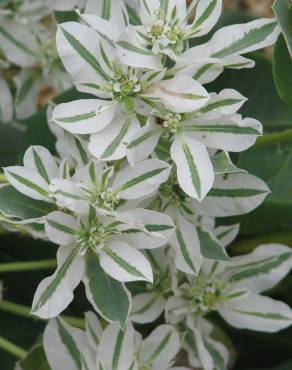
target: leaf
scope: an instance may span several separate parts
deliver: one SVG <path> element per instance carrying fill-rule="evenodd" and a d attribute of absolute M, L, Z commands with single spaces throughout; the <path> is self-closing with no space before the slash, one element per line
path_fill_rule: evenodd
<path fill-rule="evenodd" d="M 58 262 L 58 267 L 54 274 L 43 280 L 39 285 L 35 294 L 32 306 L 32 313 L 42 318 L 50 318 L 55 317 L 61 313 L 69 304 L 73 299 L 73 291 L 80 281 L 83 275 L 84 269 L 83 257 L 79 256 L 78 253 L 79 248 L 75 246 L 75 247 L 63 246 L 59 247 L 57 256 Z"/>
<path fill-rule="evenodd" d="M 35 170 L 28 167 L 18 166 L 12 166 L 4 168 L 4 172 L 7 179 L 11 184 L 15 188 L 22 193 L 34 199 L 48 201 L 49 199 L 49 191 L 48 184 L 39 173 Z"/>
<path fill-rule="evenodd" d="M 197 231 L 195 226 L 181 216 L 180 215 L 177 217 L 176 228 L 176 234 L 171 241 L 170 244 L 174 247 L 176 256 L 175 257 L 175 263 L 178 269 L 189 274 L 196 275 L 199 271 L 202 264 L 203 260 L 200 247 L 200 243 Z"/>
<path fill-rule="evenodd" d="M 131 318 L 130 316 L 131 321 L 142 324 L 153 322 L 161 315 L 164 310 L 166 302 L 165 301 L 164 296 L 155 292 L 150 292 L 148 293 L 144 293 L 138 294 L 133 297 L 133 305 L 131 313 Z"/>
<path fill-rule="evenodd" d="M 157 190 L 161 183 L 166 181 L 170 173 L 171 167 L 165 162 L 159 160 L 153 159 L 137 162 L 134 167 L 127 166 L 121 169 L 113 181 L 112 188 L 119 193 L 119 196 L 123 199 L 137 199 L 150 194 Z"/>
<path fill-rule="evenodd" d="M 50 368 L 45 355 L 44 350 L 42 345 L 37 345 L 33 347 L 33 348 L 24 359 L 20 361 L 17 365 L 18 365 L 17 370 L 50 370 Z"/>
<path fill-rule="evenodd" d="M 106 274 L 100 265 L 99 258 L 95 255 L 91 254 L 86 257 L 86 263 L 85 276 L 83 279 L 86 289 L 86 294 L 88 299 L 91 303 L 96 311 L 106 320 L 110 322 L 118 321 L 123 326 L 124 326 L 130 312 L 131 304 L 130 294 L 124 285 Z"/>
<path fill-rule="evenodd" d="M 127 370 L 131 367 L 134 357 L 134 346 L 135 332 L 132 324 L 129 321 L 125 327 L 126 328 L 121 328 L 118 323 L 113 323 L 107 326 L 103 333 L 100 343 L 98 356 L 100 363 L 100 369 L 123 370 Z"/>
<path fill-rule="evenodd" d="M 171 156 L 177 167 L 177 175 L 180 186 L 189 196 L 199 200 L 203 199 L 211 188 L 214 180 L 213 168 L 207 150 L 204 145 L 199 142 L 184 135 L 176 136 L 170 150 Z"/>
<path fill-rule="evenodd" d="M 153 275 L 150 263 L 148 261 L 141 252 L 138 251 L 124 242 L 120 241 L 111 241 L 108 246 L 103 248 L 100 254 L 100 263 L 103 269 L 113 278 L 123 282 L 140 281 L 144 281 L 153 282 Z"/>
<path fill-rule="evenodd" d="M 292 6 L 291 1 L 287 0 L 275 0 L 273 7 L 274 12 L 276 16 L 278 22 L 280 26 L 286 40 L 288 48 L 290 52 L 291 58 L 292 56 L 292 31 L 291 27 L 292 21 Z"/>
<path fill-rule="evenodd" d="M 286 328 L 292 324 L 292 313 L 290 307 L 285 303 L 251 292 L 240 298 L 227 300 L 218 308 L 219 314 L 231 325 L 239 329 L 247 329 L 272 333 L 276 332 L 282 329 Z"/>
<path fill-rule="evenodd" d="M 278 91 L 281 98 L 283 100 L 288 104 L 292 106 L 292 57 L 289 53 L 283 36 L 281 35 L 278 40 L 275 46 L 274 53 L 274 76 Z M 291 25 L 292 23 L 292 17 L 291 19 Z"/>
<path fill-rule="evenodd" d="M 23 220 L 42 217 L 54 210 L 54 205 L 45 202 L 32 199 L 23 194 L 19 192 L 14 188 L 10 185 L 0 187 L 0 212 L 10 217 L 16 217 Z"/>
<path fill-rule="evenodd" d="M 177 353 L 180 348 L 180 340 L 179 335 L 175 328 L 169 325 L 160 325 L 143 341 L 141 347 L 139 351 L 139 359 L 142 364 L 151 364 L 155 368 L 166 368 Z"/>
<path fill-rule="evenodd" d="M 200 227 L 197 227 L 197 231 L 200 242 L 201 250 L 201 252 L 204 258 L 215 260 L 228 261 L 230 260 L 223 246 L 220 242 L 212 233 L 207 230 Z"/>

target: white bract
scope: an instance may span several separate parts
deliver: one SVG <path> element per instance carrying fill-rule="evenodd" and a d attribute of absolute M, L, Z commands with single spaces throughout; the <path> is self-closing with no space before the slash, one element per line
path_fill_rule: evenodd
<path fill-rule="evenodd" d="M 222 370 L 228 368 L 229 348 L 218 340 L 211 313 L 216 311 L 229 324 L 237 328 L 273 332 L 286 328 L 292 323 L 292 311 L 286 304 L 260 294 L 276 285 L 292 268 L 292 254 L 288 247 L 275 244 L 259 246 L 250 254 L 229 258 L 227 246 L 238 236 L 239 224 L 222 225 L 216 218 L 244 215 L 259 206 L 269 193 L 269 188 L 262 180 L 237 167 L 228 153 L 239 153 L 253 146 L 263 130 L 259 121 L 243 117 L 239 111 L 247 99 L 230 87 L 211 93 L 203 86 L 217 78 L 225 68 L 251 68 L 255 63 L 242 55 L 273 44 L 280 32 L 274 19 L 261 19 L 244 24 L 225 27 L 217 31 L 204 43 L 191 40 L 207 34 L 220 18 L 222 0 L 195 0 L 187 7 L 185 0 L 66 0 L 46 2 L 34 1 L 6 2 L 0 12 L 1 72 L 0 83 L 0 121 L 7 122 L 14 118 L 13 98 L 17 119 L 33 114 L 43 83 L 59 91 L 66 87 L 69 74 L 77 87 L 79 99 L 49 106 L 47 118 L 50 128 L 56 138 L 56 157 L 42 146 L 31 146 L 24 154 L 23 165 L 4 167 L 7 184 L 1 186 L 1 218 L 7 230 L 18 229 L 58 245 L 56 271 L 39 283 L 32 305 L 32 313 L 44 319 L 55 318 L 68 307 L 80 282 L 84 284 L 86 297 L 96 312 L 110 324 L 103 329 L 95 314 L 86 313 L 85 331 L 73 328 L 60 318 L 50 320 L 44 334 L 44 348 L 52 370 L 189 370 L 185 367 L 176 367 L 181 349 L 186 350 L 191 368 Z M 42 17 L 52 14 L 47 5 L 59 12 L 77 7 L 74 20 L 57 25 L 52 21 L 47 29 Z M 168 323 L 157 327 L 144 339 L 131 323 L 146 324 L 162 318 Z M 14 99 L 6 71 L 15 66 L 18 70 L 14 79 L 16 94 Z"/>
<path fill-rule="evenodd" d="M 188 282 L 180 284 L 174 291 L 174 296 L 170 297 L 166 306 L 166 313 L 167 321 L 173 324 L 182 325 L 186 324 L 190 342 L 186 341 L 186 349 L 188 350 L 190 363 L 194 366 L 202 365 L 204 369 L 214 369 L 214 359 L 212 355 L 212 347 L 208 346 L 209 336 L 213 329 L 205 318 L 210 312 L 216 311 L 231 325 L 240 329 L 246 329 L 273 333 L 292 325 L 292 312 L 289 305 L 260 294 L 276 285 L 290 272 L 292 265 L 292 254 L 290 248 L 282 245 L 274 244 L 260 245 L 252 252 L 248 254 L 231 258 L 231 262 L 215 262 L 205 261 L 200 273 L 196 278 L 190 278 Z M 221 361 L 226 357 L 226 350 L 222 346 Z M 221 369 L 220 364 L 216 364 L 216 369 Z M 191 344 L 192 340 L 196 343 L 195 348 Z"/>
<path fill-rule="evenodd" d="M 47 7 L 45 1 L 38 0 L 34 1 L 7 1 L 0 9 L 0 32 L 1 54 L 5 61 L 5 65 L 0 64 L 0 72 L 9 71 L 5 75 L 5 79 L 0 78 L 0 87 L 1 91 L 6 90 L 4 97 L 1 93 L 0 105 L 1 111 L 0 118 L 4 123 L 12 120 L 14 108 L 16 119 L 24 119 L 36 112 L 39 102 L 39 96 L 41 92 L 50 91 L 53 95 L 57 92 L 61 92 L 70 87 L 71 83 L 69 77 L 60 62 L 55 43 L 55 37 L 56 23 L 53 17 L 53 13 Z M 7 82 L 15 88 L 15 93 L 12 102 L 12 97 L 8 96 L 10 88 L 7 87 Z M 44 26 L 43 18 L 49 19 Z"/>
<path fill-rule="evenodd" d="M 99 321 L 93 313 L 89 312 L 86 315 L 86 329 L 85 331 L 71 327 L 61 319 L 51 320 L 47 326 L 44 335 L 44 348 L 50 365 L 53 370 L 58 370 L 61 368 L 68 370 L 83 370 L 84 368 L 90 370 L 102 369 L 107 370 L 128 370 L 132 369 L 136 370 L 140 369 L 155 370 L 189 370 L 185 368 L 172 367 L 175 357 L 179 350 L 181 345 L 180 337 L 175 328 L 169 325 L 160 325 L 146 338 L 142 340 L 141 335 L 134 328 L 130 321 L 123 330 L 118 324 L 110 324 L 103 330 Z"/>
<path fill-rule="evenodd" d="M 214 172 L 209 153 L 215 150 L 238 152 L 245 150 L 254 144 L 257 137 L 263 133 L 260 122 L 250 118 L 243 119 L 237 112 L 246 100 L 242 95 L 231 89 L 226 89 L 219 93 L 208 93 L 202 84 L 216 78 L 225 65 L 230 67 L 238 61 L 242 64 L 241 54 L 273 44 L 278 34 L 278 29 L 274 20 L 262 20 L 235 27 L 234 36 L 225 42 L 225 33 L 230 34 L 229 28 L 220 30 L 221 38 L 214 36 L 215 41 L 199 46 L 212 51 L 203 53 L 207 58 L 193 57 L 193 53 L 199 53 L 196 48 L 187 49 L 187 39 L 207 34 L 217 21 L 221 12 L 221 0 L 196 1 L 188 8 L 180 1 L 167 1 L 149 0 L 141 1 L 135 15 L 137 23 L 133 23 L 133 9 L 121 1 L 102 1 L 94 10 L 95 14 L 89 14 L 90 6 L 83 14 L 79 13 L 80 22 L 68 22 L 60 25 L 57 35 L 58 51 L 66 69 L 71 75 L 79 90 L 95 95 L 97 99 L 85 99 L 61 104 L 54 109 L 52 120 L 70 133 L 90 136 L 86 138 L 89 152 L 95 157 L 103 161 L 123 159 L 126 155 L 131 164 L 151 156 L 160 142 L 160 136 L 172 144 L 169 148 L 171 160 L 176 164 L 179 184 L 188 195 L 201 201 L 211 189 L 214 179 Z M 165 56 L 178 60 L 170 69 Z M 195 13 L 193 21 L 189 21 Z"/>

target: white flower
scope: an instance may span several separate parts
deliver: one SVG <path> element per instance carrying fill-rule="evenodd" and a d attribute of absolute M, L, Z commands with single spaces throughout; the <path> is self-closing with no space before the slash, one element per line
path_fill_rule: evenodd
<path fill-rule="evenodd" d="M 0 34 L 1 50 L 5 59 L 8 64 L 5 68 L 14 68 L 16 65 L 20 71 L 12 78 L 16 88 L 15 100 L 12 104 L 10 96 L 8 100 L 9 89 L 6 89 L 5 96 L 3 96 L 3 103 L 8 104 L 3 111 L 5 122 L 12 119 L 13 104 L 15 107 L 16 118 L 21 119 L 27 118 L 37 111 L 38 99 L 42 87 L 45 86 L 60 92 L 70 87 L 71 83 L 67 74 L 61 64 L 58 55 L 55 43 L 55 31 L 56 25 L 53 21 L 47 28 L 40 22 L 45 16 L 49 16 L 51 12 L 46 7 L 42 1 L 26 2 L 13 2 L 11 11 L 8 5 L 4 11 L 0 11 Z"/>
<path fill-rule="evenodd" d="M 278 284 L 288 273 L 292 266 L 292 256 L 290 248 L 282 245 L 274 244 L 258 246 L 254 251 L 248 254 L 231 258 L 231 262 L 215 262 L 205 261 L 198 277 L 190 278 L 188 282 L 183 283 L 174 290 L 175 295 L 169 298 L 166 308 L 167 321 L 173 324 L 183 323 L 187 318 L 187 325 L 192 332 L 193 340 L 202 342 L 202 351 L 207 353 L 209 357 L 211 352 L 202 338 L 205 334 L 200 325 L 205 323 L 205 317 L 211 312 L 216 311 L 231 325 L 237 328 L 268 332 L 275 332 L 292 325 L 292 311 L 288 305 L 260 294 Z M 206 369 L 213 369 L 210 359 L 202 368 Z M 201 361 L 201 354 L 196 354 L 196 361 Z M 191 349 L 191 357 L 196 353 Z"/>
<path fill-rule="evenodd" d="M 181 187 L 188 195 L 199 200 L 203 199 L 212 187 L 214 179 L 214 169 L 207 149 L 237 152 L 245 150 L 255 143 L 257 136 L 262 135 L 262 126 L 258 121 L 249 118 L 243 119 L 237 112 L 246 99 L 235 90 L 227 89 L 218 94 L 211 94 L 211 98 L 207 104 L 200 109 L 190 113 L 177 114 L 161 106 L 152 112 L 153 117 L 149 118 L 147 124 L 135 133 L 127 148 L 127 154 L 130 164 L 145 158 L 154 151 L 161 136 L 170 145 L 169 150 L 172 160 L 176 163 L 178 180 Z"/>
<path fill-rule="evenodd" d="M 130 369 L 165 370 L 180 370 L 189 370 L 186 368 L 172 368 L 171 365 L 174 361 L 176 355 L 180 349 L 181 345 L 179 334 L 174 328 L 169 325 L 159 325 L 147 338 L 142 339 L 141 335 L 135 331 L 130 321 L 124 328 L 120 328 L 118 324 L 110 324 L 103 330 L 96 316 L 89 311 L 86 315 L 86 332 L 71 327 L 61 319 L 51 320 L 47 326 L 44 335 L 44 348 L 50 365 L 53 370 L 59 370 L 61 367 L 67 370 L 81 370 L 84 364 L 88 370 L 95 370 L 99 368 L 106 370 L 126 370 Z M 67 350 L 74 345 L 74 352 Z"/>

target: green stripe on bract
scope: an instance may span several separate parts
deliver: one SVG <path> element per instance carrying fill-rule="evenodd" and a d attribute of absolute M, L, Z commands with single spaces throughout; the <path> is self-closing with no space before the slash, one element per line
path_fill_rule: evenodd
<path fill-rule="evenodd" d="M 177 95 L 180 99 L 181 98 L 188 100 L 195 100 L 206 99 L 206 96 L 203 96 L 190 93 L 177 93 Z M 170 95 L 172 95 L 171 93 Z"/>
<path fill-rule="evenodd" d="M 125 334 L 125 331 L 121 329 L 119 331 L 115 345 L 113 358 L 112 361 L 112 370 L 116 370 L 118 368 L 121 351 L 124 338 Z"/>
<path fill-rule="evenodd" d="M 102 10 L 102 14 L 101 17 L 108 20 L 110 19 L 111 5 L 111 0 L 103 0 Z"/>
<path fill-rule="evenodd" d="M 170 340 L 172 333 L 171 329 L 166 336 L 165 334 L 165 336 L 159 344 L 155 351 L 152 353 L 147 361 L 147 362 L 151 364 L 161 353 L 164 349 Z"/>
<path fill-rule="evenodd" d="M 85 120 L 93 118 L 96 116 L 96 112 L 95 111 L 91 111 L 93 112 L 90 112 L 73 116 L 69 117 L 54 118 L 56 119 L 54 120 L 64 123 L 74 123 Z"/>
<path fill-rule="evenodd" d="M 77 149 L 84 164 L 87 164 L 88 162 L 88 158 L 86 153 L 82 145 L 78 139 L 76 137 L 75 140 L 75 144 Z"/>
<path fill-rule="evenodd" d="M 76 230 L 75 230 L 65 225 L 61 224 L 58 222 L 48 219 L 46 219 L 46 220 L 50 226 L 64 233 L 71 235 L 77 235 Z"/>
<path fill-rule="evenodd" d="M 124 138 L 127 133 L 132 121 L 132 119 L 131 117 L 127 117 L 124 124 L 121 129 L 117 136 L 114 139 L 101 155 L 101 159 L 107 158 L 113 154 L 121 143 L 123 138 Z"/>
<path fill-rule="evenodd" d="M 124 5 L 126 5 L 126 9 L 129 17 L 130 23 L 131 24 L 135 26 L 142 24 L 140 18 L 135 9 L 127 4 Z"/>
<path fill-rule="evenodd" d="M 259 265 L 255 266 L 251 266 L 245 270 L 234 274 L 231 276 L 230 280 L 235 281 L 237 281 L 262 274 L 267 274 L 272 270 L 278 267 L 284 262 L 292 257 L 292 253 L 287 253 L 277 257 L 272 257 L 268 259 L 270 261 L 263 261 Z M 241 269 L 241 265 L 236 268 Z"/>
<path fill-rule="evenodd" d="M 37 311 L 47 303 L 54 293 L 63 279 L 65 277 L 68 270 L 72 263 L 73 263 L 74 259 L 78 253 L 78 249 L 76 248 L 75 248 L 68 257 L 58 271 L 56 276 L 55 277 L 45 290 L 34 307 L 32 309 L 32 313 L 36 312 Z"/>
<path fill-rule="evenodd" d="M 246 294 L 247 294 L 247 290 L 240 290 L 242 291 L 238 291 L 222 296 L 222 299 L 227 300 L 232 300 L 232 299 L 240 297 Z"/>
<path fill-rule="evenodd" d="M 161 131 L 160 128 L 155 128 L 150 131 L 147 132 L 141 136 L 134 140 L 128 145 L 128 149 L 131 149 L 137 146 L 148 139 L 156 134 L 157 134 Z"/>
<path fill-rule="evenodd" d="M 118 45 L 123 48 L 129 51 L 144 55 L 151 56 L 153 56 L 153 53 L 150 51 L 149 50 L 140 48 L 126 41 L 118 41 L 117 44 Z"/>
<path fill-rule="evenodd" d="M 88 326 L 87 327 L 89 330 L 90 334 L 92 337 L 96 345 L 98 345 L 100 341 L 99 340 L 98 336 L 96 335 L 95 331 L 90 324 L 91 323 L 87 321 Z"/>
<path fill-rule="evenodd" d="M 182 234 L 178 227 L 177 226 L 176 233 L 177 237 L 181 251 L 185 261 L 189 267 L 190 267 L 193 272 L 197 273 L 197 270 L 188 252 L 188 250 Z"/>
<path fill-rule="evenodd" d="M 89 166 L 89 171 L 91 182 L 94 184 L 96 184 L 97 180 L 96 175 L 94 162 L 91 162 Z"/>
<path fill-rule="evenodd" d="M 218 369 L 222 369 L 226 368 L 225 361 L 224 357 L 221 354 L 216 347 L 214 347 L 212 343 L 207 340 L 204 341 L 205 346 L 210 354 L 214 361 L 214 363 L 217 367 Z"/>
<path fill-rule="evenodd" d="M 147 1 L 148 0 L 142 0 L 143 3 L 146 10 L 149 15 L 152 15 L 148 6 Z"/>
<path fill-rule="evenodd" d="M 173 229 L 173 226 L 169 225 L 159 224 L 146 224 L 145 227 L 149 232 L 154 232 L 165 231 Z"/>
<path fill-rule="evenodd" d="M 39 173 L 44 179 L 47 183 L 50 183 L 50 180 L 44 164 L 43 163 L 40 157 L 37 152 L 36 152 L 34 148 L 32 150 L 35 164 Z"/>
<path fill-rule="evenodd" d="M 101 55 L 105 63 L 109 69 L 113 69 L 112 68 L 111 64 L 107 56 L 101 43 L 100 44 L 100 49 Z"/>
<path fill-rule="evenodd" d="M 251 189 L 245 188 L 247 189 L 241 188 L 243 189 L 228 189 L 212 188 L 208 194 L 208 196 L 219 197 L 228 197 L 235 198 L 237 197 L 242 198 L 246 198 L 263 194 L 267 193 L 267 191 L 265 190 Z"/>
<path fill-rule="evenodd" d="M 63 343 L 71 357 L 77 368 L 81 370 L 82 368 L 81 354 L 80 353 L 77 345 L 74 340 L 74 339 L 71 335 L 63 325 L 61 321 L 57 319 L 57 322 L 59 334 Z"/>
<path fill-rule="evenodd" d="M 23 42 L 18 40 L 13 36 L 7 32 L 4 28 L 0 26 L 0 34 L 1 34 L 5 37 L 16 46 L 20 49 L 28 54 L 29 54 L 35 57 L 36 55 L 36 54 L 33 50 L 29 48 L 25 45 L 24 46 Z"/>
<path fill-rule="evenodd" d="M 70 44 L 77 53 L 101 76 L 105 79 L 107 80 L 111 79 L 107 75 L 102 69 L 99 63 L 95 57 L 94 55 L 81 44 L 79 40 L 78 40 L 71 34 L 67 31 L 61 27 L 61 29 L 65 37 Z"/>
<path fill-rule="evenodd" d="M 209 63 L 205 65 L 198 69 L 198 70 L 192 78 L 196 80 L 197 80 L 209 69 L 215 64 L 213 63 Z"/>
<path fill-rule="evenodd" d="M 259 28 L 253 29 L 246 33 L 241 39 L 237 40 L 229 46 L 211 55 L 210 57 L 217 58 L 223 58 L 233 54 L 238 53 L 243 50 L 259 43 L 266 39 L 274 30 L 277 25 L 276 21 L 265 25 Z"/>
<path fill-rule="evenodd" d="M 209 124 L 201 125 L 196 125 L 196 124 L 192 126 L 188 125 L 183 128 L 188 131 L 199 132 L 204 132 L 225 133 L 234 134 L 249 135 L 260 135 L 260 132 L 255 129 L 251 127 L 244 127 L 228 125 L 207 125 Z"/>
<path fill-rule="evenodd" d="M 70 193 L 65 191 L 59 190 L 58 189 L 55 193 L 55 194 L 59 194 L 71 199 L 75 200 L 79 200 L 81 199 L 80 196 L 73 194 Z"/>
<path fill-rule="evenodd" d="M 208 6 L 202 14 L 200 18 L 192 25 L 191 29 L 193 32 L 191 33 L 194 33 L 194 31 L 198 32 L 201 31 L 196 29 L 201 26 L 211 15 L 215 8 L 218 0 L 213 0 Z"/>
<path fill-rule="evenodd" d="M 101 88 L 101 86 L 95 83 L 79 83 L 80 86 L 83 86 L 98 90 L 98 92 Z"/>
<path fill-rule="evenodd" d="M 139 309 L 137 310 L 132 312 L 132 315 L 136 315 L 141 314 L 145 312 L 151 308 L 157 301 L 158 297 L 158 295 L 156 295 L 143 306 Z"/>
<path fill-rule="evenodd" d="M 111 258 L 113 259 L 115 263 L 116 263 L 129 274 L 134 276 L 144 278 L 142 279 L 149 280 L 134 266 L 133 266 L 115 253 L 111 250 L 107 248 L 104 248 L 105 253 Z"/>
<path fill-rule="evenodd" d="M 24 82 L 21 86 L 21 87 L 16 97 L 16 104 L 20 104 L 21 102 L 25 100 L 25 99 L 28 94 L 32 89 L 36 80 L 40 73 L 30 74 L 29 76 Z"/>
<path fill-rule="evenodd" d="M 201 183 L 197 169 L 196 165 L 193 159 L 192 154 L 187 144 L 183 143 L 182 145 L 183 151 L 185 155 L 190 173 L 193 185 L 199 198 L 201 197 Z"/>
<path fill-rule="evenodd" d="M 8 171 L 9 174 L 13 177 L 19 182 L 25 186 L 34 190 L 40 194 L 44 196 L 48 197 L 48 192 L 39 186 L 33 183 L 29 180 L 17 174 Z"/>
<path fill-rule="evenodd" d="M 244 311 L 231 308 L 232 311 L 245 315 L 250 316 L 260 317 L 261 318 L 271 320 L 288 320 L 292 322 L 292 321 L 291 317 L 287 317 L 280 314 L 266 312 L 266 313 L 261 312 L 249 311 Z"/>
<path fill-rule="evenodd" d="M 162 168 L 154 170 L 147 172 L 144 174 L 135 178 L 134 178 L 123 185 L 117 190 L 120 192 L 121 192 L 134 186 L 146 180 L 159 174 L 167 168 L 165 167 L 166 168 Z"/>
<path fill-rule="evenodd" d="M 165 13 L 166 14 L 167 14 L 169 5 L 169 0 L 160 0 L 161 6 L 163 9 Z"/>
<path fill-rule="evenodd" d="M 242 99 L 235 99 L 229 98 L 225 99 L 224 99 L 211 103 L 204 107 L 200 109 L 199 113 L 206 113 L 212 110 L 219 108 L 236 104 L 242 101 Z"/>

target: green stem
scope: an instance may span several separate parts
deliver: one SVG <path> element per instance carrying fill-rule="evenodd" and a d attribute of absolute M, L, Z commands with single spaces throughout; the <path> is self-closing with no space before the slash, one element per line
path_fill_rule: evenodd
<path fill-rule="evenodd" d="M 0 300 L 0 311 L 2 311 L 21 316 L 34 320 L 39 320 L 43 321 L 44 320 L 40 318 L 32 315 L 30 307 L 12 302 L 4 300 Z M 69 324 L 81 329 L 85 327 L 85 323 L 84 319 L 70 316 L 65 316 L 65 315 L 61 317 Z"/>
<path fill-rule="evenodd" d="M 256 247 L 262 244 L 272 243 L 276 243 L 288 245 L 288 246 L 292 247 L 292 232 L 291 231 L 287 232 L 278 232 L 265 234 L 258 236 L 240 239 L 231 245 L 229 249 L 231 253 L 242 254 L 249 253 Z"/>
<path fill-rule="evenodd" d="M 259 147 L 275 143 L 278 143 L 287 141 L 292 140 L 292 129 L 289 129 L 287 130 L 275 133 L 267 134 L 258 138 L 256 143 L 256 147 Z"/>
<path fill-rule="evenodd" d="M 53 260 L 47 260 L 35 261 L 23 262 L 5 263 L 1 263 L 0 266 L 0 273 L 8 272 L 25 271 L 39 270 L 44 269 L 48 269 L 55 268 L 57 264 L 55 259 Z"/>
<path fill-rule="evenodd" d="M 0 348 L 11 354 L 20 359 L 22 359 L 26 357 L 27 353 L 25 350 L 7 340 L 2 337 L 0 337 Z"/>
<path fill-rule="evenodd" d="M 5 173 L 0 173 L 0 184 L 3 184 L 8 182 L 4 174 Z"/>

